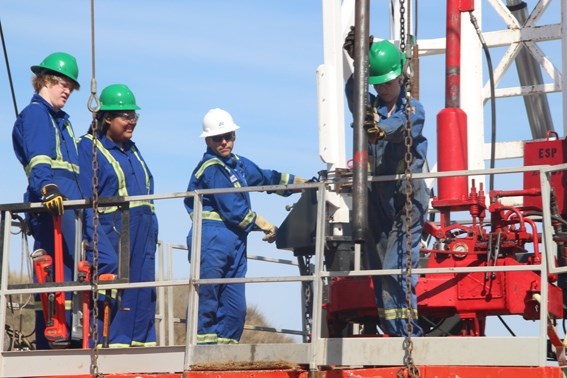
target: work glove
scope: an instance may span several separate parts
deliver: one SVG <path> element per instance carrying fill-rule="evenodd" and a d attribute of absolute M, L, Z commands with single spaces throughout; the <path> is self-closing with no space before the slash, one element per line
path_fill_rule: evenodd
<path fill-rule="evenodd" d="M 345 38 L 344 45 L 343 43 L 343 48 L 351 58 L 352 59 L 354 59 L 354 53 L 355 45 L 354 47 L 355 39 L 355 27 L 351 26 L 349 32 Z M 373 41 L 373 37 L 371 34 L 369 37 L 369 49 Z"/>
<path fill-rule="evenodd" d="M 293 182 L 293 184 L 303 184 L 307 182 L 308 182 L 308 180 L 297 176 L 295 176 Z M 298 193 L 302 192 L 302 189 L 295 189 L 290 192 L 294 193 Z"/>
<path fill-rule="evenodd" d="M 266 219 L 261 216 L 257 214 L 256 217 L 255 224 L 259 229 L 265 233 L 265 235 L 262 240 L 268 242 L 268 243 L 272 243 L 276 240 L 277 228 L 277 227 L 268 222 Z"/>
<path fill-rule="evenodd" d="M 367 103 L 366 109 L 363 127 L 365 129 L 370 143 L 375 144 L 377 140 L 385 138 L 385 133 L 379 126 L 379 116 L 374 107 Z"/>
<path fill-rule="evenodd" d="M 41 199 L 44 205 L 52 215 L 56 216 L 60 216 L 64 213 L 63 202 L 63 197 L 56 184 L 46 184 L 41 190 L 42 197 Z"/>

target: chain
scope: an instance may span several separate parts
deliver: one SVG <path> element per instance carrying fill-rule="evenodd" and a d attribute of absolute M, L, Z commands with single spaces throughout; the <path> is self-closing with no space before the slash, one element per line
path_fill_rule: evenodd
<path fill-rule="evenodd" d="M 412 234 L 411 230 L 412 220 L 412 211 L 413 187 L 411 166 L 413 159 L 411 148 L 413 144 L 411 116 L 412 111 L 411 102 L 412 74 L 410 70 L 406 70 L 401 73 L 407 77 L 404 80 L 405 94 L 404 111 L 406 115 L 404 130 L 404 140 L 406 151 L 404 156 L 405 164 L 405 171 L 403 177 L 405 184 L 406 199 L 404 208 L 405 212 L 404 222 L 406 227 L 405 266 L 405 279 L 406 287 L 405 296 L 407 307 L 406 335 L 403 343 L 403 347 L 405 352 L 404 359 L 404 367 L 398 371 L 397 377 L 405 377 L 416 378 L 420 377 L 420 370 L 415 366 L 412 354 L 414 345 L 412 340 L 414 315 L 412 280 Z M 400 50 L 402 54 L 406 54 L 406 39 L 405 0 L 400 0 Z"/>
<path fill-rule="evenodd" d="M 94 343 L 93 352 L 91 360 L 91 371 L 94 378 L 101 377 L 98 370 L 98 357 L 99 353 L 98 344 L 98 308 L 99 284 L 98 277 L 99 256 L 98 243 L 99 239 L 98 235 L 99 217 L 98 206 L 99 208 L 98 181 L 98 172 L 99 168 L 97 156 L 97 149 L 98 121 L 93 114 L 93 120 L 91 125 L 93 137 L 92 154 L 92 198 L 93 224 L 93 260 L 92 283 L 91 289 L 92 291 L 93 315 L 92 338 Z"/>
<path fill-rule="evenodd" d="M 307 342 L 312 342 L 312 320 L 313 298 L 312 283 L 306 281 L 304 284 L 305 308 L 305 330 L 307 337 Z M 305 267 L 308 275 L 312 275 L 313 271 L 311 268 L 311 255 L 307 255 L 305 258 Z"/>
<path fill-rule="evenodd" d="M 399 8 L 400 16 L 400 50 L 404 55 L 406 51 L 406 34 L 405 27 L 406 29 L 405 20 L 405 0 L 399 0 L 400 4 L 400 10 Z"/>
<path fill-rule="evenodd" d="M 91 289 L 93 316 L 91 335 L 94 345 L 92 349 L 91 362 L 90 368 L 93 378 L 101 378 L 104 376 L 99 373 L 98 360 L 99 355 L 98 340 L 98 324 L 99 276 L 98 272 L 99 262 L 99 252 L 98 247 L 99 239 L 98 235 L 99 219 L 99 213 L 98 176 L 99 166 L 97 158 L 97 139 L 99 124 L 96 115 L 100 108 L 100 101 L 97 95 L 96 71 L 95 58 L 96 54 L 95 45 L 95 0 L 90 0 L 91 29 L 91 49 L 92 57 L 91 62 L 92 66 L 91 93 L 87 103 L 87 107 L 93 116 L 91 126 L 93 138 L 92 153 L 92 180 L 91 184 L 92 192 L 93 232 L 92 239 L 93 247 L 93 262 L 91 280 Z"/>

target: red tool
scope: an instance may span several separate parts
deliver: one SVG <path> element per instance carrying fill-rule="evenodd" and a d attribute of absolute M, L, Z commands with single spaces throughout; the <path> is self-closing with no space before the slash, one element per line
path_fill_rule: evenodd
<path fill-rule="evenodd" d="M 68 333 L 66 324 L 65 309 L 65 292 L 56 292 L 48 294 L 48 301 L 49 305 L 46 322 L 46 327 L 44 332 L 45 336 L 52 348 L 63 348 L 69 346 Z M 55 265 L 54 272 L 55 283 L 64 282 L 63 259 L 62 224 L 61 216 L 53 216 L 54 234 L 54 261 Z"/>
<path fill-rule="evenodd" d="M 31 255 L 33 262 L 34 269 L 38 284 L 43 284 L 46 282 L 53 282 L 53 262 L 51 256 L 48 255 L 46 251 L 42 249 L 39 249 L 34 251 Z M 48 293 L 41 293 L 40 296 L 45 321 L 47 321 L 48 307 Z"/>
<path fill-rule="evenodd" d="M 89 349 L 89 338 L 90 316 L 90 299 L 91 295 L 90 291 L 83 291 L 81 297 L 82 319 L 82 349 Z M 84 260 L 78 261 L 78 278 L 80 282 L 87 282 L 91 280 L 91 266 L 89 262 Z"/>
<path fill-rule="evenodd" d="M 109 336 L 110 318 L 111 302 L 112 290 L 108 288 L 105 292 L 105 297 L 103 311 L 103 328 L 102 333 L 103 341 L 102 348 L 109 348 Z M 99 281 L 112 281 L 116 279 L 116 275 L 108 273 L 109 274 L 103 274 L 99 275 Z"/>

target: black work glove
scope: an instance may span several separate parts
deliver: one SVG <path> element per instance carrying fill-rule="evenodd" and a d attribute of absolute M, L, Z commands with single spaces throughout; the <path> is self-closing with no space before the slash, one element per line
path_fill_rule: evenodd
<path fill-rule="evenodd" d="M 352 59 L 354 59 L 355 37 L 355 27 L 351 26 L 349 32 L 345 38 L 344 45 L 343 43 L 343 48 L 351 58 Z M 369 37 L 369 49 L 373 41 L 373 37 L 371 34 Z"/>
<path fill-rule="evenodd" d="M 366 108 L 364 122 L 363 126 L 367 133 L 369 142 L 373 144 L 377 142 L 376 141 L 385 137 L 385 133 L 379 126 L 379 117 L 375 109 L 372 105 L 368 104 L 367 103 Z"/>
<path fill-rule="evenodd" d="M 49 211 L 53 215 L 58 216 L 62 215 L 64 211 L 63 204 L 63 197 L 56 184 L 47 184 L 41 189 L 42 199 L 43 204 Z"/>

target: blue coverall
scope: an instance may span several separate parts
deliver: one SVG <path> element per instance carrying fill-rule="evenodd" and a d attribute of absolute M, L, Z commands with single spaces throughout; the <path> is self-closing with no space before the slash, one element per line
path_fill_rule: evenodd
<path fill-rule="evenodd" d="M 104 135 L 99 138 L 97 145 L 98 175 L 99 185 L 97 189 L 100 197 L 147 195 L 154 193 L 153 177 L 139 151 L 132 141 L 125 142 L 123 150 Z M 156 306 L 156 288 L 124 289 L 119 309 L 114 298 L 109 333 L 109 347 L 152 346 L 156 344 L 155 318 Z M 158 233 L 158 225 L 153 203 L 149 201 L 130 202 L 130 263 L 129 282 L 140 282 L 155 281 L 155 256 Z M 121 228 L 121 212 L 114 207 L 99 209 L 99 243 L 109 243 L 113 247 L 109 250 L 99 248 L 99 273 L 117 273 L 119 244 Z M 81 185 L 87 197 L 92 197 L 92 152 L 93 142 L 92 135 L 88 134 L 79 139 L 79 158 L 81 169 L 85 172 L 81 176 Z M 89 243 L 92 243 L 92 226 L 87 230 Z M 99 319 L 99 334 L 102 338 L 102 319 Z M 92 262 L 92 249 L 89 254 Z"/>
<path fill-rule="evenodd" d="M 407 181 L 403 180 L 373 183 L 369 194 L 368 208 L 369 235 L 365 245 L 365 251 L 370 269 L 399 269 L 406 266 L 406 229 L 405 210 Z M 372 174 L 376 176 L 403 174 L 405 170 L 405 158 L 406 148 L 404 136 L 405 122 L 407 118 L 404 110 L 405 92 L 403 87 L 393 113 L 388 116 L 388 108 L 375 94 L 369 93 L 369 102 L 376 110 L 380 118 L 378 126 L 385 134 L 384 138 L 368 145 L 369 161 L 373 170 Z M 405 336 L 407 320 L 409 314 L 406 298 L 407 285 L 404 275 L 373 276 L 379 318 L 384 332 L 392 336 Z M 429 203 L 430 194 L 424 179 L 412 179 L 413 188 L 411 222 L 412 267 L 417 269 L 419 262 L 420 241 Z M 411 147 L 412 158 L 411 167 L 412 173 L 422 173 L 427 151 L 427 140 L 422 133 L 425 119 L 424 108 L 420 102 L 411 98 L 411 118 L 413 143 Z M 423 331 L 417 322 L 417 300 L 415 288 L 417 284 L 417 275 L 412 275 L 411 297 L 413 312 L 413 336 L 422 336 Z M 349 107 L 352 113 L 352 78 L 346 84 L 346 91 Z"/>
<path fill-rule="evenodd" d="M 200 277 L 204 279 L 221 278 L 244 278 L 247 270 L 247 234 L 254 229 L 256 213 L 252 211 L 248 192 L 207 195 L 203 196 L 203 214 L 201 244 L 201 261 Z M 243 331 L 246 312 L 245 284 L 208 284 L 199 286 L 199 312 L 197 341 L 199 344 L 238 343 Z M 187 191 L 209 189 L 246 187 L 252 186 L 293 184 L 294 175 L 259 168 L 256 164 L 244 157 L 233 154 L 226 159 L 216 155 L 212 149 L 208 149 L 192 174 Z M 193 214 L 193 198 L 186 198 L 184 202 L 189 215 Z M 187 245 L 191 248 L 192 227 L 187 238 Z M 291 195 L 290 190 L 275 193 L 285 196 Z M 188 258 L 191 262 L 191 251 Z"/>
<path fill-rule="evenodd" d="M 62 110 L 56 110 L 44 99 L 36 93 L 31 99 L 31 103 L 22 110 L 15 122 L 12 134 L 13 146 L 16 156 L 24 168 L 28 179 L 28 186 L 24 196 L 24 202 L 41 202 L 41 189 L 48 184 L 55 184 L 66 199 L 74 200 L 83 198 L 79 186 L 79 165 L 76 140 L 69 119 L 69 115 Z M 34 240 L 33 250 L 44 249 L 54 260 L 54 232 L 52 215 L 46 211 L 32 213 L 26 213 L 26 219 Z M 74 269 L 75 234 L 76 226 L 75 219 L 80 210 L 66 210 L 62 216 L 63 258 L 64 264 L 64 281 L 72 281 Z M 41 308 L 36 311 L 36 348 L 41 349 L 49 349 L 49 345 L 44 335 L 45 323 Z M 71 311 L 66 311 L 68 336 L 70 334 Z M 71 293 L 66 293 L 66 309 L 71 310 Z M 80 343 L 74 342 L 72 346 L 80 346 Z"/>

